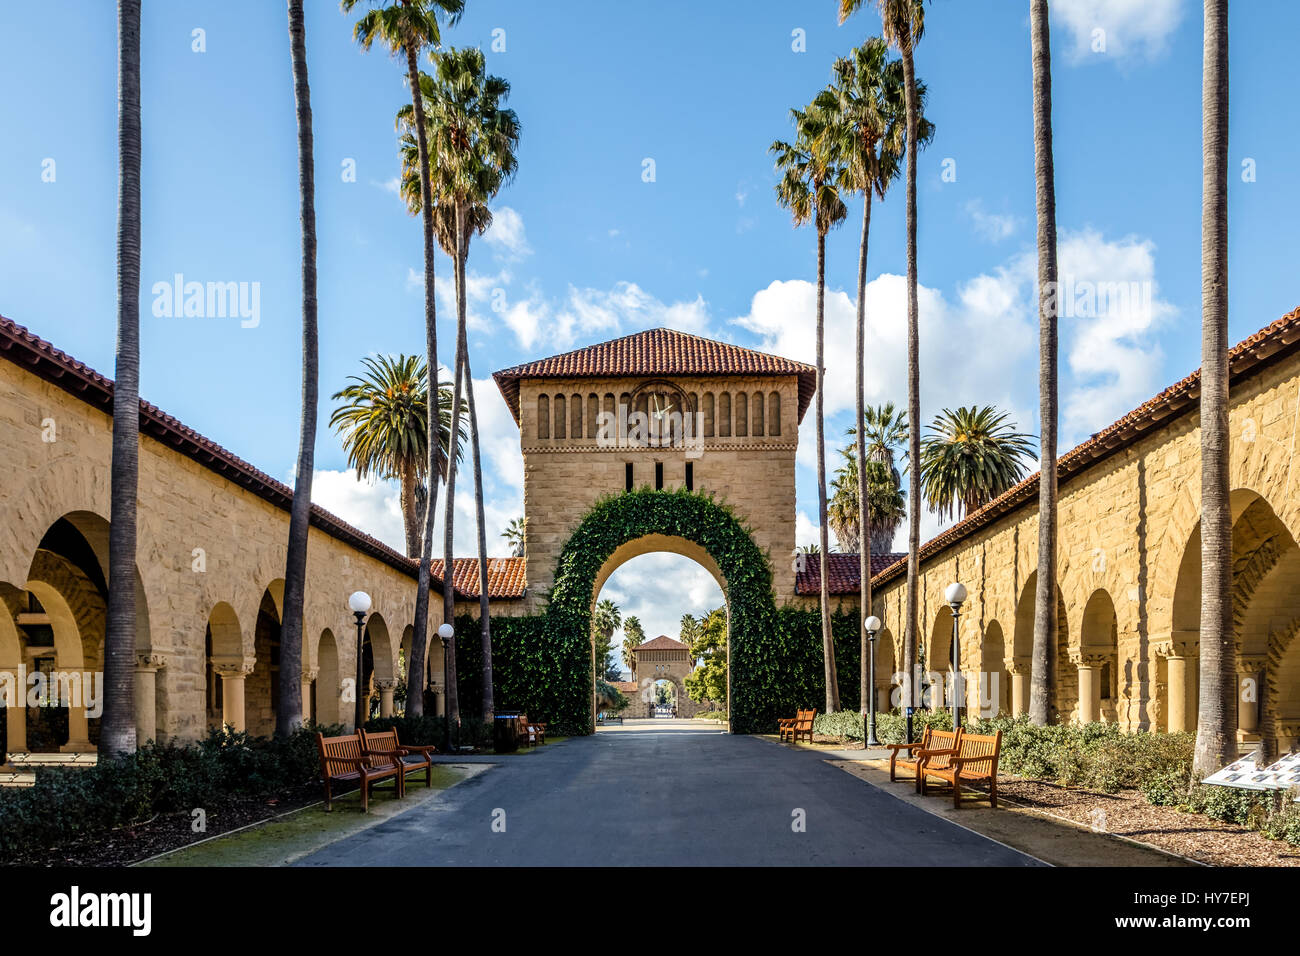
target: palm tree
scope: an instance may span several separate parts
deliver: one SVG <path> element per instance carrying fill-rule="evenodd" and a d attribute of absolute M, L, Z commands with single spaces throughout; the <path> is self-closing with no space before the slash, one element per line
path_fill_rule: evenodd
<path fill-rule="evenodd" d="M 897 410 L 892 401 L 880 405 L 866 407 L 864 414 L 863 433 L 867 439 L 864 447 L 866 459 L 884 464 L 893 477 L 894 484 L 901 489 L 901 476 L 895 464 L 897 449 L 910 437 L 906 414 Z M 859 430 L 852 425 L 845 433 L 855 439 Z"/>
<path fill-rule="evenodd" d="M 866 464 L 867 484 L 865 491 L 869 519 L 868 528 L 870 553 L 887 553 L 898 527 L 906 517 L 906 498 L 888 467 L 883 462 L 868 460 Z M 832 495 L 828 503 L 828 519 L 843 552 L 858 552 L 862 545 L 860 516 L 863 496 L 859 488 L 857 450 L 853 444 L 841 450 L 844 461 L 832 481 Z"/>
<path fill-rule="evenodd" d="M 1204 0 L 1203 113 L 1202 287 L 1203 321 L 1200 407 L 1202 480 L 1201 485 L 1202 591 L 1200 618 L 1200 683 L 1195 762 L 1197 772 L 1210 773 L 1230 761 L 1236 749 L 1236 663 L 1231 600 L 1231 514 L 1229 509 L 1228 348 L 1227 172 L 1229 105 L 1228 82 L 1228 0 Z"/>
<path fill-rule="evenodd" d="M 511 545 L 511 556 L 518 558 L 525 556 L 526 536 L 526 519 L 522 517 L 517 517 L 511 520 L 501 535 Z"/>
<path fill-rule="evenodd" d="M 1026 463 L 1033 460 L 1030 436 L 1016 431 L 1007 421 L 1008 415 L 991 406 L 971 407 L 944 410 L 936 416 L 922 445 L 920 475 L 911 479 L 922 488 L 928 507 L 942 518 L 965 517 L 1022 481 L 1027 471 Z"/>
<path fill-rule="evenodd" d="M 847 212 L 840 194 L 847 184 L 847 169 L 838 163 L 827 132 L 834 115 L 814 102 L 805 110 L 790 110 L 796 133 L 793 143 L 777 141 L 768 149 L 776 158 L 776 169 L 782 175 L 776 187 L 778 203 L 790 210 L 796 227 L 812 222 L 817 233 L 816 412 L 820 549 L 820 608 L 822 627 L 827 712 L 839 711 L 839 696 L 830 617 L 828 561 L 826 555 L 829 550 L 824 425 L 825 367 L 824 362 L 825 239 L 829 230 L 843 221 Z"/>
<path fill-rule="evenodd" d="M 1058 620 L 1056 595 L 1058 518 L 1057 433 L 1058 405 L 1057 368 L 1058 364 L 1057 313 L 1057 248 L 1051 110 L 1051 76 L 1049 14 L 1047 0 L 1031 0 L 1030 13 L 1036 188 L 1040 341 L 1040 454 L 1038 552 L 1031 665 L 1029 719 L 1040 727 L 1048 724 L 1052 693 L 1049 657 L 1058 640 Z"/>
<path fill-rule="evenodd" d="M 856 429 L 865 430 L 865 388 L 866 284 L 870 225 L 873 193 L 882 200 L 889 185 L 898 177 L 906 136 L 906 101 L 901 61 L 889 59 L 887 41 L 875 36 L 834 65 L 836 84 L 818 97 L 834 120 L 828 128 L 834 149 L 846 168 L 847 185 L 864 196 L 862 231 L 860 242 L 856 312 L 855 363 L 855 395 Z M 858 552 L 860 589 L 860 700 L 864 715 L 867 709 L 869 692 L 867 619 L 872 615 L 871 571 L 871 534 L 858 536 L 860 543 L 851 549 Z M 857 458 L 852 476 L 858 495 L 854 514 L 871 514 L 868 502 L 872 481 L 857 482 L 858 474 L 867 474 L 865 446 L 855 443 Z M 933 125 L 922 118 L 918 135 L 919 143 L 927 143 L 933 136 Z M 918 100 L 923 106 L 925 94 L 924 84 L 918 84 Z"/>
<path fill-rule="evenodd" d="M 350 465 L 360 478 L 399 479 L 408 557 L 416 557 L 421 551 L 421 517 L 417 504 L 418 493 L 425 484 L 430 456 L 427 449 L 427 370 L 423 359 L 414 355 L 363 357 L 364 374 L 347 379 L 352 383 L 332 395 L 333 401 L 345 400 L 332 414 L 329 425 L 340 432 Z M 439 446 L 436 456 L 439 468 L 444 471 L 451 435 L 451 388 L 445 383 L 439 389 Z"/>
<path fill-rule="evenodd" d="M 110 485 L 109 575 L 104 660 L 104 703 L 98 752 L 107 759 L 137 750 L 134 705 L 136 606 L 136 561 L 139 422 L 139 303 L 141 228 L 140 0 L 120 0 L 118 7 L 119 75 L 119 214 L 117 244 L 117 332 Z"/>
<path fill-rule="evenodd" d="M 418 59 L 423 50 L 440 45 L 439 12 L 453 25 L 463 12 L 464 0 L 393 0 L 385 5 L 381 0 L 369 0 L 370 7 L 354 25 L 354 37 L 367 51 L 377 39 L 393 54 L 404 56 L 416 130 L 421 186 L 423 235 L 427 392 L 435 390 L 438 365 L 436 319 L 434 223 L 432 203 L 431 166 L 425 128 L 426 117 L 419 78 Z M 427 495 L 418 575 L 410 674 L 417 675 L 414 688 L 408 689 L 407 713 L 415 717 L 423 714 L 432 538 L 436 512 L 437 484 L 431 480 Z M 432 417 L 427 422 L 425 472 L 430 475 L 438 474 L 440 447 Z M 361 0 L 340 0 L 343 12 L 351 12 Z"/>
<path fill-rule="evenodd" d="M 613 633 L 622 625 L 621 609 L 610 599 L 603 599 L 596 606 L 592 614 L 593 662 L 597 678 L 611 679 L 608 657 L 611 647 Z"/>
<path fill-rule="evenodd" d="M 646 641 L 646 636 L 638 618 L 634 616 L 630 616 L 623 620 L 623 628 L 624 638 L 622 646 L 622 657 L 625 665 L 630 671 L 633 667 L 634 658 L 633 651 Z"/>
<path fill-rule="evenodd" d="M 303 610 L 318 404 L 318 359 L 316 237 L 314 201 L 314 169 L 312 118 L 305 44 L 305 30 L 302 0 L 288 0 L 288 13 L 292 69 L 297 119 L 302 259 L 302 381 L 300 439 L 287 545 L 276 734 L 287 737 L 302 723 L 302 685 Z"/>
<path fill-rule="evenodd" d="M 924 30 L 924 0 L 871 0 L 880 11 L 884 38 L 900 52 L 903 64 L 906 119 L 906 225 L 908 308 L 908 391 L 909 461 L 920 461 L 919 312 L 917 288 L 917 243 L 916 162 L 920 133 L 920 106 L 913 56 L 915 44 L 922 38 Z M 914 706 L 916 663 L 918 639 L 918 604 L 920 529 L 920 489 L 913 479 L 909 484 L 909 545 L 906 618 L 904 638 L 903 668 L 910 677 L 903 684 L 903 705 Z M 864 6 L 869 0 L 838 0 L 840 23 Z"/>
<path fill-rule="evenodd" d="M 457 310 L 457 342 L 454 391 L 459 400 L 463 395 L 472 419 L 476 419 L 467 345 L 467 306 L 465 275 L 469 243 L 475 228 L 485 228 L 490 221 L 487 204 L 518 168 L 515 154 L 521 131 L 515 112 L 502 106 L 511 91 L 507 81 L 486 73 L 483 51 L 470 48 L 434 54 L 434 75 L 420 74 L 419 82 L 429 107 L 427 118 L 430 147 L 440 166 L 432 194 L 437 207 L 452 217 L 440 231 L 440 237 L 456 240 L 448 251 L 455 263 Z M 451 567 L 454 556 L 454 509 L 456 429 L 452 430 L 452 463 L 448 470 L 444 517 L 444 567 Z M 477 469 L 475 488 L 480 558 L 481 601 L 487 601 L 486 556 L 481 469 Z M 454 637 L 447 649 L 448 718 L 460 719 L 455 673 Z M 490 661 L 490 618 L 484 606 L 481 618 L 485 661 Z M 398 116 L 398 128 L 408 130 L 417 124 L 417 115 L 404 107 Z M 454 618 L 455 591 L 444 587 L 444 620 Z M 492 703 L 489 689 L 484 694 L 484 708 Z M 459 422 L 460 400 L 454 413 Z M 490 677 L 484 669 L 485 690 Z"/>

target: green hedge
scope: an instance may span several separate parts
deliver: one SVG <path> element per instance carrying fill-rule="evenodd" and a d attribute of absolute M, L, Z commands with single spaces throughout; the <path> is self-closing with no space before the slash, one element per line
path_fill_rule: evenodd
<path fill-rule="evenodd" d="M 779 634 L 769 561 L 731 510 L 709 496 L 684 490 L 660 491 L 646 489 L 602 498 L 587 514 L 562 548 L 547 613 L 549 636 L 563 651 L 581 646 L 586 677 L 579 689 L 584 705 L 591 692 L 590 655 L 588 649 L 591 605 L 597 575 L 604 562 L 622 545 L 652 534 L 684 538 L 699 545 L 713 558 L 727 584 L 731 631 L 730 657 L 732 730 L 743 734 L 775 729 L 777 718 L 789 714 L 803 699 L 786 664 L 795 643 Z"/>
<path fill-rule="evenodd" d="M 48 849 L 74 845 L 105 836 L 112 830 L 144 821 L 157 815 L 204 809 L 208 814 L 237 802 L 282 795 L 315 783 L 319 778 L 319 760 L 314 728 L 301 730 L 286 738 L 264 738 L 215 731 L 196 745 L 147 743 L 133 755 L 84 769 L 39 768 L 32 788 L 0 788 L 0 864 L 32 853 L 33 848 Z M 342 727 L 320 728 L 325 734 L 342 733 Z"/>
<path fill-rule="evenodd" d="M 592 677 L 590 640 L 556 628 L 550 614 L 517 617 L 491 616 L 494 703 L 497 711 L 517 710 L 548 724 L 548 732 L 566 736 L 590 733 Z M 461 719 L 479 719 L 482 711 L 482 640 L 479 620 L 467 614 L 456 616 L 456 663 Z"/>

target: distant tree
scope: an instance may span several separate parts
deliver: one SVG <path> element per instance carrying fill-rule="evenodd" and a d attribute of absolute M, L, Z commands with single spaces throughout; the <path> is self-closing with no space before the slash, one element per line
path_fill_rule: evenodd
<path fill-rule="evenodd" d="M 725 705 L 727 697 L 727 614 L 725 607 L 713 610 L 697 619 L 697 627 L 693 641 L 689 646 L 691 659 L 701 662 L 685 679 L 686 693 L 697 702 L 714 701 Z"/>
<path fill-rule="evenodd" d="M 623 620 L 623 628 L 624 638 L 622 648 L 622 655 L 625 666 L 630 670 L 633 665 L 633 650 L 646 641 L 646 635 L 637 617 L 631 616 Z"/>
<path fill-rule="evenodd" d="M 622 623 L 621 612 L 618 606 L 610 599 L 603 599 L 597 604 L 592 616 L 592 631 L 594 650 L 595 672 L 597 677 L 615 681 L 619 676 L 619 667 L 610 663 L 610 654 L 612 647 L 612 636 Z"/>
<path fill-rule="evenodd" d="M 501 536 L 507 540 L 511 547 L 511 556 L 519 558 L 525 556 L 525 539 L 526 519 L 522 517 L 516 517 L 510 522 Z"/>
<path fill-rule="evenodd" d="M 928 507 L 941 516 L 960 518 L 970 514 L 1011 488 L 1025 477 L 1028 464 L 1034 457 L 1029 435 L 1015 431 L 1006 414 L 989 405 L 982 408 L 971 406 L 944 410 L 936 416 L 922 445 L 919 483 Z"/>
<path fill-rule="evenodd" d="M 866 470 L 868 477 L 866 493 L 870 518 L 870 553 L 884 554 L 890 551 L 897 529 L 906 518 L 906 497 L 887 465 L 881 461 L 866 459 Z M 859 517 L 858 457 L 855 453 L 856 444 L 852 444 L 841 450 L 844 461 L 832 480 L 832 495 L 828 505 L 828 521 L 843 552 L 858 552 L 861 545 L 861 527 Z"/>

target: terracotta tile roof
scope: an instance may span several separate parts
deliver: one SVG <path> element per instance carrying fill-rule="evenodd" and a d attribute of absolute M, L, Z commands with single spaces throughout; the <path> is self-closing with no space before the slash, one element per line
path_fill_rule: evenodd
<path fill-rule="evenodd" d="M 647 650 L 688 650 L 687 646 L 679 641 L 665 635 L 664 634 L 645 642 L 635 648 L 636 651 Z"/>
<path fill-rule="evenodd" d="M 148 436 L 287 512 L 291 506 L 293 490 L 142 399 L 140 403 L 140 431 Z M 0 357 L 45 380 L 104 413 L 112 415 L 113 381 L 12 321 L 0 315 Z M 413 578 L 418 575 L 418 562 L 356 528 L 317 505 L 311 505 L 311 525 L 343 543 Z M 490 597 L 515 598 L 523 593 L 523 559 L 489 559 Z M 477 559 L 455 559 L 456 587 L 464 598 L 478 597 Z M 441 561 L 433 563 L 431 588 L 442 594 Z M 461 589 L 462 561 L 468 566 L 464 576 L 474 582 L 466 591 Z M 507 563 L 495 571 L 493 567 L 500 562 Z"/>
<path fill-rule="evenodd" d="M 525 559 L 520 557 L 489 558 L 487 562 L 488 568 L 488 595 L 490 600 L 523 598 L 525 590 Z M 477 600 L 480 594 L 480 582 L 479 563 L 477 558 L 453 558 L 453 582 L 458 596 Z M 431 561 L 431 574 L 442 580 L 444 561 L 438 559 Z"/>
<path fill-rule="evenodd" d="M 829 593 L 833 595 L 859 594 L 859 555 L 855 553 L 828 553 Z M 820 593 L 820 555 L 810 554 L 805 556 L 804 569 L 796 571 L 795 593 L 802 595 L 816 595 Z M 870 557 L 872 578 L 907 554 L 895 553 L 873 553 Z"/>
<path fill-rule="evenodd" d="M 519 389 L 521 380 L 540 378 L 593 378 L 647 375 L 676 376 L 756 375 L 796 375 L 799 379 L 799 399 L 798 418 L 802 419 L 815 392 L 817 372 L 813 366 L 766 353 L 666 328 L 655 328 L 495 372 L 494 377 L 518 424 L 520 418 Z"/>
<path fill-rule="evenodd" d="M 609 684 L 624 694 L 634 693 L 638 691 L 640 685 L 635 681 L 614 681 Z"/>
<path fill-rule="evenodd" d="M 1200 373 L 1199 368 L 1058 458 L 1058 483 L 1063 483 L 1096 463 L 1135 443 L 1148 431 L 1180 416 L 1197 411 L 1200 392 Z M 1300 350 L 1300 308 L 1296 308 L 1240 342 L 1229 350 L 1229 384 L 1235 384 L 1257 374 L 1278 361 Z M 968 535 L 1007 514 L 1037 499 L 1039 473 L 1034 473 L 999 497 L 922 545 L 919 557 L 923 561 L 958 543 Z M 893 580 L 906 572 L 906 555 L 900 560 L 873 576 L 873 587 Z"/>

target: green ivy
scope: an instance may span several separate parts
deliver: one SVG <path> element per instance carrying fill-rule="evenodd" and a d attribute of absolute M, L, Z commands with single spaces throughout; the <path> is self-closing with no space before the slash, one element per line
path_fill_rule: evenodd
<path fill-rule="evenodd" d="M 497 709 L 516 708 L 550 724 L 552 732 L 570 735 L 590 733 L 593 680 L 590 640 L 590 621 L 596 577 L 608 558 L 625 544 L 652 534 L 682 538 L 701 546 L 715 561 L 726 584 L 730 620 L 731 730 L 737 733 L 775 732 L 778 718 L 792 715 L 797 709 L 820 706 L 825 696 L 819 611 L 790 606 L 776 607 L 769 561 L 734 512 L 711 496 L 683 490 L 663 491 L 645 489 L 601 498 L 584 517 L 562 548 L 547 605 L 541 614 L 523 617 L 492 617 L 494 696 Z M 458 684 L 462 715 L 476 716 L 481 707 L 481 640 L 478 620 L 464 614 L 456 619 Z M 837 613 L 832 620 L 842 707 L 856 709 L 859 696 L 859 632 L 856 612 Z"/>

